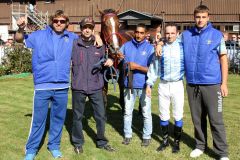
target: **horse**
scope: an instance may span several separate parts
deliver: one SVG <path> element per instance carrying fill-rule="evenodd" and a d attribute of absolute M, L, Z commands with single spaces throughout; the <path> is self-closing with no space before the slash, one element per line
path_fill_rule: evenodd
<path fill-rule="evenodd" d="M 117 68 L 119 72 L 118 84 L 120 93 L 119 98 L 119 103 L 122 109 L 122 112 L 124 112 L 124 88 L 123 79 L 124 81 L 123 63 L 124 62 L 120 60 L 124 57 L 123 56 L 119 51 L 120 47 L 127 41 L 128 41 L 133 38 L 133 32 L 129 31 L 125 31 L 119 32 L 120 24 L 119 20 L 117 16 L 119 9 L 117 12 L 113 9 L 106 9 L 102 11 L 98 9 L 98 10 L 101 15 L 101 36 L 107 49 L 106 48 L 107 55 L 114 59 L 114 68 Z M 107 106 L 107 99 L 108 85 L 109 84 L 105 83 L 104 88 L 104 93 L 103 91 L 105 107 Z"/>

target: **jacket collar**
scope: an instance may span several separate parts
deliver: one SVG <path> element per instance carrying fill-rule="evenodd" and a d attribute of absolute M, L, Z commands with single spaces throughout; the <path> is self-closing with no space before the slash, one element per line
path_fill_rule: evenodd
<path fill-rule="evenodd" d="M 178 45 L 180 41 L 178 37 L 177 37 L 175 41 L 171 43 L 167 43 L 164 45 L 168 46 L 171 46 Z"/>
<path fill-rule="evenodd" d="M 64 36 L 70 37 L 70 32 L 65 29 L 62 35 L 60 36 L 62 37 L 66 37 Z M 46 29 L 49 33 L 54 34 L 54 31 L 51 26 L 47 25 L 49 26 L 46 26 Z"/>
<path fill-rule="evenodd" d="M 77 41 L 77 44 L 83 46 L 85 46 L 83 42 L 82 37 L 80 36 Z M 95 41 L 95 37 L 93 36 L 90 37 L 92 38 L 91 41 Z"/>
<path fill-rule="evenodd" d="M 148 43 L 145 38 L 143 41 L 139 42 L 136 41 L 134 37 L 132 40 L 132 43 L 137 47 L 138 47 L 142 45 L 147 42 Z"/>
<path fill-rule="evenodd" d="M 195 25 L 194 30 L 195 33 L 199 33 L 199 34 L 204 32 L 212 28 L 213 28 L 211 23 L 209 22 L 208 22 L 207 26 L 206 26 L 200 30 L 198 30 L 198 29 Z"/>

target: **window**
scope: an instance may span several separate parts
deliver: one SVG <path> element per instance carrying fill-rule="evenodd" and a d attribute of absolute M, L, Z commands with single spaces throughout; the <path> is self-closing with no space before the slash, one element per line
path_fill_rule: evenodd
<path fill-rule="evenodd" d="M 231 25 L 226 25 L 225 27 L 225 31 L 233 31 L 233 26 Z"/>
<path fill-rule="evenodd" d="M 177 26 L 177 28 L 180 32 L 181 29 L 181 26 Z"/>
<path fill-rule="evenodd" d="M 214 25 L 213 27 L 218 30 L 220 30 L 220 26 L 218 25 Z"/>
<path fill-rule="evenodd" d="M 186 30 L 192 28 L 192 25 L 185 25 L 184 27 L 183 25 L 183 30 Z"/>

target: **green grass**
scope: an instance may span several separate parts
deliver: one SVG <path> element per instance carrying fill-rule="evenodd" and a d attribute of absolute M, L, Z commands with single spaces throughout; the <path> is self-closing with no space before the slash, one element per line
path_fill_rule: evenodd
<path fill-rule="evenodd" d="M 112 145 L 118 150 L 114 153 L 110 153 L 96 148 L 95 141 L 96 129 L 91 107 L 88 104 L 85 111 L 85 117 L 83 121 L 85 138 L 84 151 L 83 155 L 75 155 L 70 140 L 71 116 L 72 118 L 71 107 L 71 96 L 69 91 L 69 102 L 66 120 L 63 131 L 61 147 L 64 156 L 63 160 L 129 160 L 148 160 L 163 159 L 176 160 L 190 159 L 189 154 L 194 147 L 193 131 L 193 127 L 189 110 L 187 99 L 185 98 L 184 128 L 183 139 L 181 143 L 181 152 L 178 154 L 171 154 L 171 147 L 162 153 L 158 153 L 155 151 L 161 141 L 160 134 L 157 99 L 156 86 L 155 87 L 152 102 L 152 106 L 153 124 L 154 126 L 151 145 L 146 148 L 140 146 L 142 131 L 142 118 L 138 116 L 137 104 L 134 111 L 133 126 L 134 135 L 131 144 L 127 146 L 122 145 L 122 131 L 123 129 L 121 109 L 117 102 L 118 102 L 118 91 L 114 92 L 112 87 L 110 87 L 108 101 L 109 99 L 109 107 L 107 111 L 108 118 L 108 122 L 106 126 L 106 135 Z M 0 79 L 0 160 L 10 160 L 23 159 L 24 155 L 26 141 L 28 137 L 29 129 L 31 121 L 33 89 L 32 77 L 30 76 L 26 78 L 10 78 Z M 236 75 L 229 75 L 229 97 L 224 98 L 224 118 L 227 135 L 227 139 L 229 147 L 229 157 L 233 160 L 240 159 L 240 155 L 239 151 L 240 147 L 240 117 L 240 77 Z M 47 148 L 48 135 L 46 134 L 43 144 L 36 158 L 38 160 L 45 160 L 52 159 L 50 153 L 48 153 Z M 200 159 L 214 159 L 215 156 L 212 150 L 212 140 L 210 130 L 207 131 L 209 136 L 208 140 L 209 148 Z"/>

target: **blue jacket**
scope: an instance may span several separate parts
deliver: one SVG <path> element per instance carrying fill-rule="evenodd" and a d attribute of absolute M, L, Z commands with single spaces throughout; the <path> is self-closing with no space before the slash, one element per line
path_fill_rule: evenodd
<path fill-rule="evenodd" d="M 154 52 L 154 48 L 150 43 L 145 40 L 139 43 L 135 39 L 131 39 L 133 40 L 127 42 L 121 47 L 120 51 L 125 55 L 124 64 L 128 63 L 129 62 L 134 62 L 144 67 L 148 67 L 150 64 Z M 147 78 L 147 73 L 144 73 L 140 71 L 134 70 L 133 73 L 133 88 L 137 88 L 141 89 L 145 87 Z M 128 85 L 128 78 L 125 78 L 124 83 L 125 87 L 129 86 Z"/>
<path fill-rule="evenodd" d="M 40 85 L 39 89 L 47 89 L 43 87 L 45 87 L 53 89 L 69 86 L 70 65 L 71 59 L 71 55 L 73 40 L 78 38 L 76 34 L 69 32 L 65 30 L 63 34 L 59 38 L 58 44 L 53 44 L 56 43 L 53 39 L 54 34 L 55 34 L 51 27 L 47 26 L 46 30 L 39 30 L 25 37 L 25 42 L 28 48 L 33 48 L 32 63 L 32 68 L 33 72 L 34 84 L 36 86 Z"/>
<path fill-rule="evenodd" d="M 219 57 L 220 54 L 218 49 L 221 43 L 222 36 L 223 36 L 221 32 L 217 30 L 212 27 L 211 23 L 208 23 L 208 25 L 200 31 L 195 27 L 192 28 L 183 32 L 182 39 L 183 37 L 184 52 L 185 70 L 187 83 L 192 84 L 217 84 L 221 83 L 221 68 L 220 64 Z"/>
<path fill-rule="evenodd" d="M 79 39 L 74 41 L 72 53 L 72 90 L 76 90 L 89 94 L 91 94 L 102 89 L 104 84 L 103 74 L 102 70 L 94 70 L 94 64 L 98 63 L 103 57 L 105 54 L 105 48 L 104 46 L 100 47 L 100 48 L 93 45 L 94 39 L 94 37 L 92 37 L 92 45 L 86 47 L 83 42 L 81 37 Z"/>

